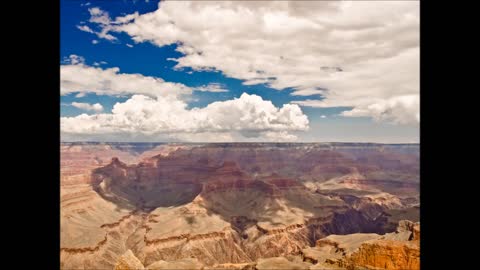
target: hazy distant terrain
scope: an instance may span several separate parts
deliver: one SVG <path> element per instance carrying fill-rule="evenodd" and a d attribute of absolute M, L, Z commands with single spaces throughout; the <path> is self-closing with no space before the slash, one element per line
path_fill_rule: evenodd
<path fill-rule="evenodd" d="M 61 269 L 134 269 L 140 267 L 155 269 L 317 269 L 337 268 L 354 269 L 360 268 L 415 269 L 419 268 L 419 170 L 419 144 L 398 144 L 394 145 L 351 143 L 217 143 L 207 144 L 117 143 L 61 143 Z"/>

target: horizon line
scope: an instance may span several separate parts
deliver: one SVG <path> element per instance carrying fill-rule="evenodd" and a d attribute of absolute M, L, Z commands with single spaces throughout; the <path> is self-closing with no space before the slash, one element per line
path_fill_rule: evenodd
<path fill-rule="evenodd" d="M 301 142 L 263 142 L 259 141 L 251 142 L 183 142 L 179 141 L 175 142 L 167 142 L 157 141 L 153 142 L 139 141 L 60 141 L 60 143 L 140 143 L 149 144 L 147 143 L 156 144 L 250 144 L 248 143 L 255 144 L 323 144 L 381 144 L 420 144 L 420 142 L 397 142 L 393 143 L 371 142 L 349 142 L 335 141 Z"/>

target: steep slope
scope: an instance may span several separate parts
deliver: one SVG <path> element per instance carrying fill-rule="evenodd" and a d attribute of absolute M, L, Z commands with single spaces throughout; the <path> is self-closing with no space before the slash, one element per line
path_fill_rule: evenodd
<path fill-rule="evenodd" d="M 420 224 L 405 220 L 401 220 L 395 232 L 384 235 L 370 234 L 332 235 L 325 238 L 318 240 L 315 247 L 302 250 L 304 260 L 312 263 L 324 265 L 328 264 L 334 267 L 340 267 L 348 269 L 420 269 L 420 248 L 419 244 L 420 230 Z"/>
<path fill-rule="evenodd" d="M 262 258 L 246 263 L 224 263 L 206 264 L 195 258 L 186 256 L 182 259 L 163 259 L 152 262 L 145 269 L 232 269 L 254 270 L 293 269 L 303 270 L 308 269 L 312 270 L 317 269 L 390 269 L 394 270 L 407 269 L 420 269 L 419 260 L 419 248 L 420 224 L 405 220 L 401 220 L 395 232 L 384 235 L 359 233 L 343 235 L 331 235 L 317 241 L 315 246 L 304 249 L 297 255 L 273 256 L 266 258 Z M 143 265 L 129 249 L 125 254 L 120 257 L 116 263 L 115 269 L 144 269 Z"/>

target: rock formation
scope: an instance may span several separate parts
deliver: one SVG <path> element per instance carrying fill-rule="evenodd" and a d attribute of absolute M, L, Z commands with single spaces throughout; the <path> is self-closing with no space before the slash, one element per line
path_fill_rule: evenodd
<path fill-rule="evenodd" d="M 420 232 L 420 224 L 405 220 L 401 220 L 395 232 L 383 235 L 371 234 L 331 235 L 325 238 L 318 240 L 315 247 L 302 250 L 302 254 L 305 261 L 317 264 L 319 263 L 323 265 L 328 264 L 335 267 L 340 267 L 348 269 L 390 269 L 394 270 L 407 269 L 420 269 L 420 249 L 418 236 Z"/>
<path fill-rule="evenodd" d="M 195 258 L 187 258 L 176 260 L 159 260 L 150 264 L 146 269 L 201 269 L 206 270 L 223 269 L 254 270 L 295 269 L 301 270 L 308 269 L 384 269 L 398 270 L 403 269 L 420 269 L 420 257 L 419 242 L 420 224 L 402 219 L 399 223 L 395 232 L 382 235 L 371 233 L 367 234 L 361 233 L 342 235 L 333 235 L 317 240 L 315 246 L 304 248 L 299 254 L 262 258 L 246 263 L 224 263 L 211 265 L 201 262 Z M 114 269 L 142 269 L 143 265 L 129 249 L 117 262 Z"/>
<path fill-rule="evenodd" d="M 367 268 L 398 269 L 420 269 L 420 255 L 419 236 L 420 230 L 419 223 L 415 223 L 408 221 L 401 221 L 395 233 L 391 233 L 374 240 L 363 243 L 358 249 L 345 259 L 345 264 L 350 270 L 360 266 Z"/>
<path fill-rule="evenodd" d="M 174 261 L 165 261 L 161 260 L 153 263 L 150 265 L 146 267 L 146 269 L 151 270 L 183 270 L 187 269 L 192 270 L 200 270 L 204 267 L 197 259 L 193 258 L 184 258 L 186 259 L 182 259 Z"/>
<path fill-rule="evenodd" d="M 273 257 L 269 258 L 259 259 L 255 266 L 255 269 L 260 270 L 271 270 L 275 269 L 296 270 L 301 270 L 308 269 L 312 265 L 311 264 L 303 262 L 294 262 L 290 261 L 283 257 Z"/>
<path fill-rule="evenodd" d="M 126 253 L 119 258 L 114 268 L 114 270 L 140 270 L 145 269 L 143 265 L 133 254 L 131 250 L 128 250 Z"/>
<path fill-rule="evenodd" d="M 136 260 L 148 269 L 157 269 L 189 267 L 196 269 L 267 269 L 341 267 L 376 267 L 392 269 L 418 266 L 418 255 L 419 224 L 404 221 L 396 228 L 402 218 L 418 222 L 419 194 L 418 145 L 332 144 L 80 144 L 71 143 L 61 145 L 61 269 L 110 269 L 135 264 Z"/>

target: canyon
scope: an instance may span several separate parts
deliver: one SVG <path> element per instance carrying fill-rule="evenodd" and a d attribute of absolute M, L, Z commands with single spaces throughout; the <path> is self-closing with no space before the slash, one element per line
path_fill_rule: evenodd
<path fill-rule="evenodd" d="M 206 144 L 170 143 L 65 143 L 60 144 L 61 158 L 61 250 L 61 269 L 377 269 L 419 269 L 420 208 L 419 189 L 419 144 L 315 143 L 210 143 Z"/>

